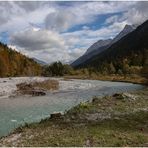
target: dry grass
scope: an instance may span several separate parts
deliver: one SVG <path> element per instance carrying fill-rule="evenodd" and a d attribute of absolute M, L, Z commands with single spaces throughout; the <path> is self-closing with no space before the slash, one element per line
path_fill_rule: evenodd
<path fill-rule="evenodd" d="M 40 82 L 36 82 L 32 84 L 33 87 L 37 87 L 41 89 L 50 90 L 55 90 L 59 89 L 59 82 L 56 80 L 47 80 Z"/>
<path fill-rule="evenodd" d="M 18 91 L 31 90 L 39 89 L 46 90 L 57 90 L 59 87 L 59 82 L 56 80 L 47 80 L 40 82 L 35 82 L 27 84 L 29 83 L 21 83 L 17 85 Z"/>
<path fill-rule="evenodd" d="M 46 95 L 45 91 L 54 90 L 60 89 L 59 88 L 59 82 L 56 80 L 47 80 L 40 82 L 35 82 L 27 84 L 29 83 L 21 83 L 17 85 L 18 90 L 16 92 L 17 95 L 21 94 L 26 95 L 38 96 L 41 95 Z"/>

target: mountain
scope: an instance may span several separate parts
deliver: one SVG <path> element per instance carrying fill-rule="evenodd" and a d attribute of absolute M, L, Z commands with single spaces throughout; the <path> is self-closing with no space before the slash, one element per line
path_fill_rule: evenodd
<path fill-rule="evenodd" d="M 135 30 L 123 37 L 121 39 L 114 43 L 104 51 L 90 59 L 79 65 L 76 67 L 82 68 L 87 67 L 91 67 L 98 71 L 109 71 L 109 69 L 113 68 L 116 72 L 120 70 L 121 71 L 124 73 L 127 69 L 129 70 L 134 67 L 136 68 L 147 67 L 148 51 L 148 19 L 147 21 L 142 24 L 143 25 L 138 26 Z"/>
<path fill-rule="evenodd" d="M 83 55 L 71 64 L 71 66 L 75 67 L 79 65 L 88 60 L 94 56 L 100 53 L 105 50 L 113 44 L 129 33 L 133 31 L 136 27 L 133 25 L 125 25 L 124 29 L 113 39 L 101 40 L 98 41 L 88 48 L 86 52 L 83 54 L 85 55 Z"/>
<path fill-rule="evenodd" d="M 25 56 L 18 52 L 13 50 L 6 45 L 2 43 L 0 43 L 0 77 L 17 76 L 29 76 L 40 75 L 41 73 L 41 69 L 42 69 L 40 65 L 32 59 Z"/>
<path fill-rule="evenodd" d="M 124 29 L 112 40 L 111 44 L 115 43 L 116 42 L 121 39 L 121 38 L 125 36 L 129 33 L 136 29 L 136 25 L 125 25 Z"/>
<path fill-rule="evenodd" d="M 89 54 L 85 54 L 72 63 L 71 66 L 75 67 L 83 63 L 88 60 L 94 56 L 98 54 L 106 49 L 108 49 L 106 48 L 110 45 L 105 45 L 107 46 L 103 46 L 97 49 L 98 50 L 92 50 L 94 51 L 87 53 Z"/>
<path fill-rule="evenodd" d="M 35 61 L 42 66 L 47 65 L 49 65 L 47 63 L 43 61 L 36 58 L 33 58 L 34 62 Z"/>
<path fill-rule="evenodd" d="M 89 47 L 85 53 L 85 55 L 86 55 L 92 52 L 93 51 L 94 51 L 101 47 L 109 45 L 111 43 L 112 39 L 108 39 L 106 40 L 100 40 L 95 43 L 91 46 Z"/>

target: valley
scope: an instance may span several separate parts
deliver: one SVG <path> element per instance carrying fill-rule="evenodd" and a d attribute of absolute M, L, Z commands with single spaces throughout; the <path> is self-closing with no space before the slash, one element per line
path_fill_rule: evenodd
<path fill-rule="evenodd" d="M 0 8 L 1 13 L 0 18 L 0 117 L 0 147 L 101 147 L 148 147 L 148 14 L 148 2 L 140 1 L 110 1 L 106 2 L 102 1 L 78 1 L 45 1 L 0 1 Z"/>

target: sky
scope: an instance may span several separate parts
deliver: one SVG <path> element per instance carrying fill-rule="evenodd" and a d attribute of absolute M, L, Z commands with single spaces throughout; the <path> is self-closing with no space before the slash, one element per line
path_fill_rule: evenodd
<path fill-rule="evenodd" d="M 33 57 L 43 61 L 47 63 L 51 63 L 55 61 L 61 61 L 67 63 L 75 60 L 86 52 L 86 51 L 92 44 L 101 39 L 107 39 L 115 37 L 124 27 L 127 24 L 131 25 L 134 24 L 138 25 L 142 23 L 148 19 L 148 1 L 98 1 L 94 2 L 78 1 L 65 1 L 67 2 L 61 1 L 19 1 L 0 1 L 0 41 L 4 43 L 8 44 L 9 47 L 22 53 L 29 57 Z"/>

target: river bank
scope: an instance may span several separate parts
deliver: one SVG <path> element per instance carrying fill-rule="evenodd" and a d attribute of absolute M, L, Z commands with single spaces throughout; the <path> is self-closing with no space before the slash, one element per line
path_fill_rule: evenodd
<path fill-rule="evenodd" d="M 90 75 L 75 75 L 71 76 L 73 75 L 69 76 L 69 75 L 63 77 L 66 79 L 81 79 L 86 80 L 84 79 L 96 80 L 107 81 L 120 82 L 124 82 L 136 84 L 148 85 L 148 78 L 145 77 L 147 76 L 143 76 L 134 74 L 124 75 L 115 74 L 105 75 L 99 74 L 97 75 L 94 74 Z"/>
<path fill-rule="evenodd" d="M 110 96 L 100 97 L 96 97 L 92 98 L 92 101 L 88 101 L 84 103 L 81 103 L 75 107 L 69 110 L 63 115 L 53 118 L 48 118 L 43 120 L 39 123 L 26 124 L 25 126 L 18 128 L 12 133 L 8 136 L 1 139 L 0 142 L 0 146 L 148 146 L 148 107 L 148 88 L 144 88 L 146 89 L 136 91 L 131 93 L 125 93 L 115 94 Z"/>

